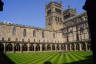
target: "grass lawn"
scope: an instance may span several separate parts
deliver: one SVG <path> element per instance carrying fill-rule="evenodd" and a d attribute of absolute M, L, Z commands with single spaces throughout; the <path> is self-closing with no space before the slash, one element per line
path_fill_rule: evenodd
<path fill-rule="evenodd" d="M 17 64 L 93 64 L 91 63 L 92 57 L 91 59 L 92 53 L 93 52 L 88 52 L 81 51 L 77 52 L 63 52 L 65 53 L 59 52 L 40 52 L 26 53 L 14 53 L 16 54 L 10 53 L 5 54 L 13 61 Z"/>

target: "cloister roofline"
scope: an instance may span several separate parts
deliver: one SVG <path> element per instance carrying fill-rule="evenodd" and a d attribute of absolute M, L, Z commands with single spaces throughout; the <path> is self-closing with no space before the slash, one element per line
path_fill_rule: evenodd
<path fill-rule="evenodd" d="M 31 42 L 19 41 L 0 41 L 0 43 L 22 43 L 22 44 L 26 43 L 27 45 L 27 43 L 34 44 L 58 44 L 58 43 L 57 41 L 57 43 L 49 42 Z M 59 44 L 63 44 L 64 43 L 60 43 Z"/>
<path fill-rule="evenodd" d="M 90 40 L 86 40 L 84 41 L 80 41 L 68 42 L 63 43 L 65 44 L 69 44 L 76 43 L 76 44 L 81 43 L 88 42 L 86 43 L 90 42 Z"/>
<path fill-rule="evenodd" d="M 5 25 L 10 26 L 14 26 L 22 28 L 28 28 L 32 29 L 41 30 L 53 32 L 61 33 L 61 32 L 53 30 L 43 29 L 44 28 L 30 26 L 18 24 L 14 24 L 10 23 L 0 22 L 0 25 Z"/>
<path fill-rule="evenodd" d="M 57 43 L 53 43 L 53 42 L 25 42 L 25 41 L 0 41 L 0 43 L 21 43 L 21 44 L 26 44 L 29 43 L 29 44 L 58 44 L 58 42 Z M 85 40 L 85 41 L 74 41 L 74 42 L 65 42 L 65 43 L 59 43 L 59 44 L 73 44 L 76 43 L 77 45 L 78 43 L 90 42 L 90 40 Z M 79 42 L 77 43 L 77 42 Z"/>

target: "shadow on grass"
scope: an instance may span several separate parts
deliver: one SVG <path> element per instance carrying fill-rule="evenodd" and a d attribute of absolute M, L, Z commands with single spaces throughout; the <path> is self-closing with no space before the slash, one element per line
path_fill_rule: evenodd
<path fill-rule="evenodd" d="M 16 64 L 9 58 L 7 58 L 9 57 L 4 54 L 5 53 L 0 52 L 0 64 Z"/>
<path fill-rule="evenodd" d="M 86 56 L 86 60 L 77 61 L 77 62 L 65 63 L 63 64 L 94 64 L 93 61 L 92 56 L 88 56 L 87 58 Z M 46 64 L 54 64 L 49 61 L 47 61 L 43 63 Z"/>
<path fill-rule="evenodd" d="M 43 63 L 45 64 L 53 64 L 51 62 L 47 61 L 45 62 Z"/>

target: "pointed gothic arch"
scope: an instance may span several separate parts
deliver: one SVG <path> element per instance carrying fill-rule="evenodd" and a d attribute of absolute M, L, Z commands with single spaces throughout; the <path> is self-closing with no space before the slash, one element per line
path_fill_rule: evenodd
<path fill-rule="evenodd" d="M 8 43 L 6 46 L 6 51 L 12 51 L 13 47 L 11 43 Z"/>
<path fill-rule="evenodd" d="M 16 43 L 14 49 L 16 51 L 20 51 L 20 44 L 18 43 Z"/>
<path fill-rule="evenodd" d="M 30 51 L 34 51 L 34 48 L 33 44 L 30 44 L 29 49 Z"/>
<path fill-rule="evenodd" d="M 38 43 L 36 46 L 36 51 L 40 51 L 40 45 Z"/>
<path fill-rule="evenodd" d="M 55 50 L 55 44 L 52 44 L 52 50 Z"/>
<path fill-rule="evenodd" d="M 26 43 L 25 42 L 22 46 L 22 50 L 25 51 L 27 51 L 27 47 L 28 48 Z"/>

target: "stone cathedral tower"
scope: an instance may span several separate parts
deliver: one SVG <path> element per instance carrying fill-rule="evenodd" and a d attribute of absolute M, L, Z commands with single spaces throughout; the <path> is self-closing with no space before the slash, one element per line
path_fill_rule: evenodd
<path fill-rule="evenodd" d="M 58 30 L 62 28 L 63 28 L 63 24 L 62 24 L 64 20 L 63 17 L 63 12 L 62 3 L 54 2 L 56 1 L 51 1 L 50 3 L 46 5 L 46 29 L 51 30 L 57 31 Z"/>

